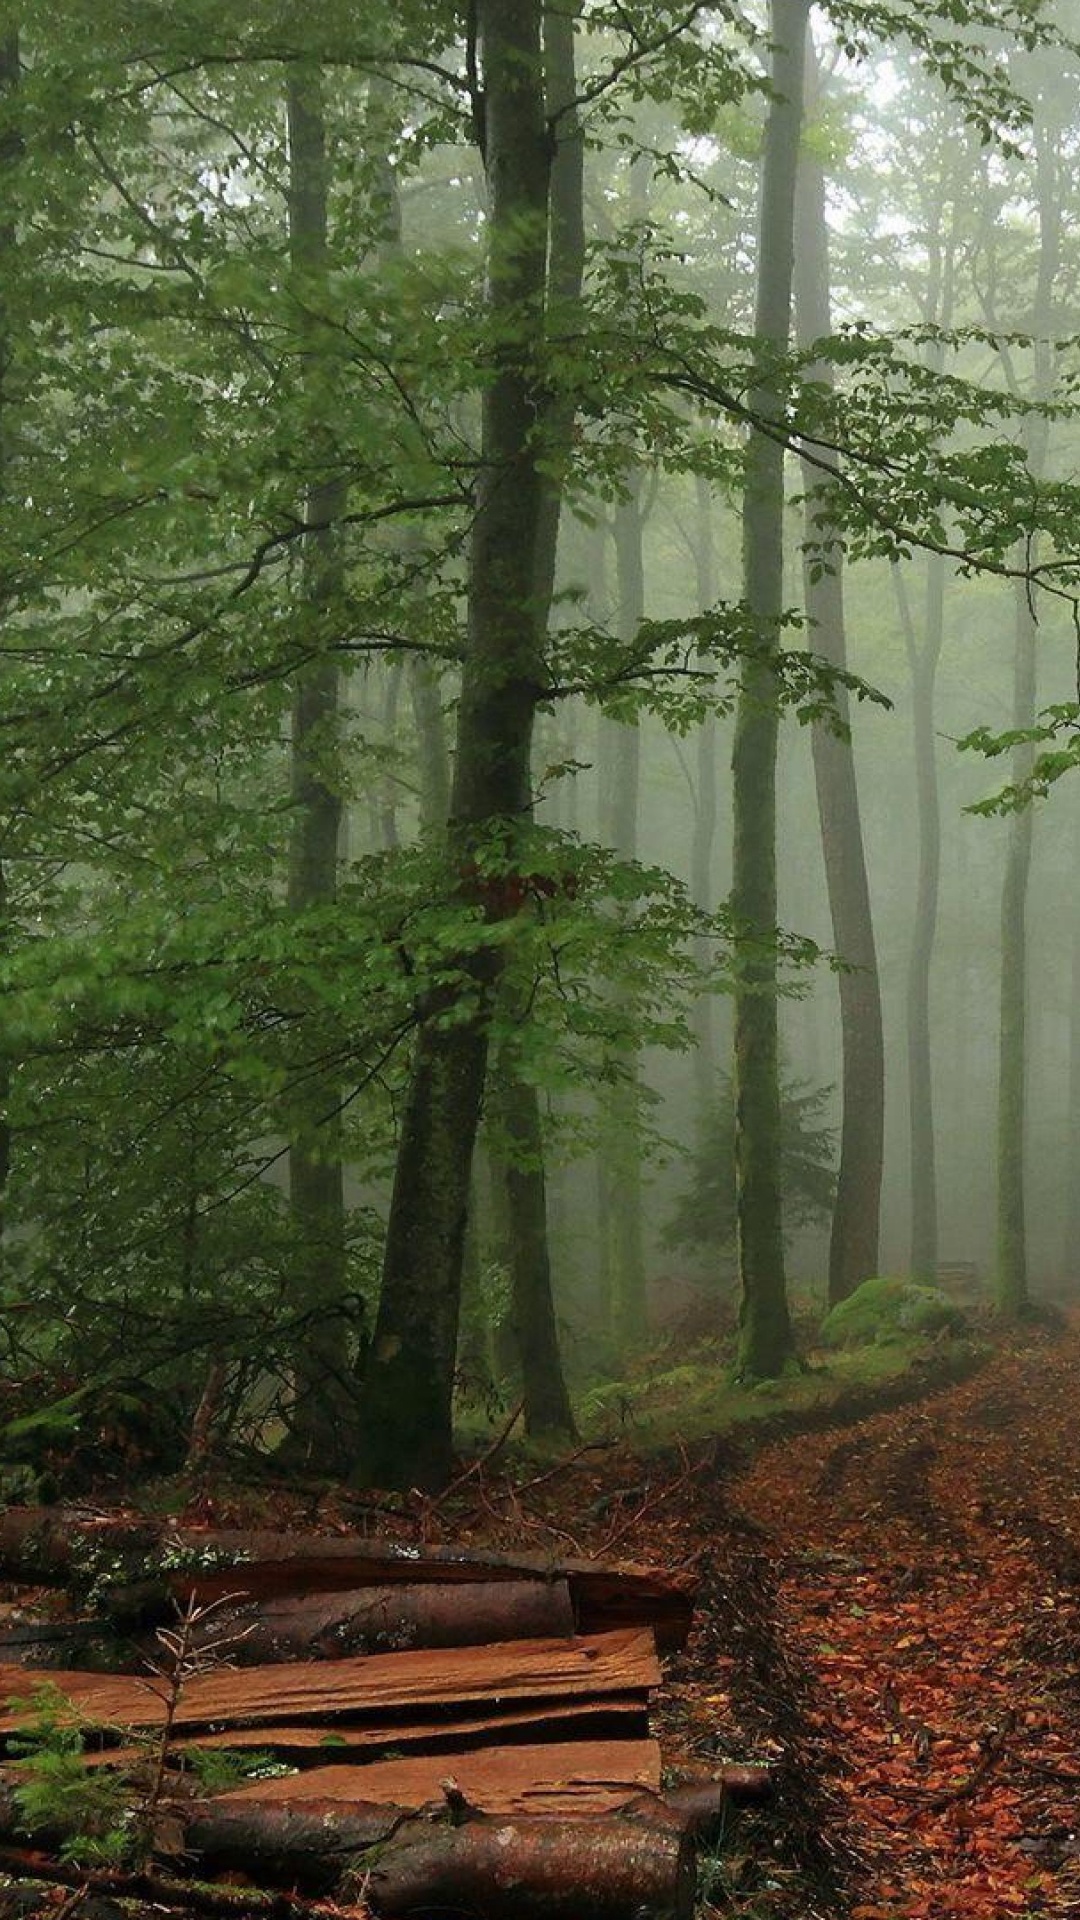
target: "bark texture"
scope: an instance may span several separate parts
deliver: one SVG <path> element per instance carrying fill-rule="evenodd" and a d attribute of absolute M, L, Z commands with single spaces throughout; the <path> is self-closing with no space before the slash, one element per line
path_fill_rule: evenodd
<path fill-rule="evenodd" d="M 528 1434 L 573 1437 L 576 1431 L 562 1364 L 553 1287 L 543 1121 L 539 1090 L 517 1071 L 511 1046 L 496 1063 L 492 1092 L 493 1115 L 502 1144 L 501 1167 L 509 1229 L 505 1241 L 511 1286 L 513 1331 L 523 1391 L 525 1425 Z M 572 103 L 576 95 L 574 11 L 548 7 L 544 13 L 543 29 L 545 110 L 556 133 L 549 180 L 548 292 L 556 328 L 574 324 L 580 300 L 584 265 L 583 133 Z M 534 562 L 534 612 L 538 625 L 547 630 L 556 577 L 564 470 L 570 449 L 573 405 L 562 399 L 544 409 L 545 473 L 540 484 Z M 513 1010 L 516 1025 L 527 1018 L 527 1007 L 520 1002 Z M 533 817 L 531 792 L 526 816 Z"/>
<path fill-rule="evenodd" d="M 1010 815 L 1001 906 L 1001 955 L 997 1145 L 997 1260 L 995 1298 L 998 1311 L 1011 1320 L 1020 1318 L 1029 1308 L 1025 1178 L 1027 1079 L 1028 944 L 1027 905 L 1033 850 L 1034 814 L 1029 804 Z M 1047 124 L 1046 103 L 1053 89 L 1039 89 L 1035 131 L 1039 247 L 1032 328 L 1035 337 L 1032 399 L 1049 400 L 1054 379 L 1054 350 L 1050 340 L 1053 294 L 1061 257 L 1061 203 L 1055 135 Z M 1037 620 L 1032 588 L 1024 580 L 1014 582 L 1013 729 L 1033 728 L 1037 709 Z M 1029 471 L 1038 482 L 1046 472 L 1050 424 L 1044 416 L 1026 416 L 1023 430 Z M 1031 742 L 1019 742 L 1012 752 L 1011 779 L 1019 786 L 1029 777 L 1035 757 Z M 1039 559 L 1035 543 L 1022 543 L 1017 556 L 1019 564 L 1034 567 Z"/>
<path fill-rule="evenodd" d="M 536 556 L 542 488 L 534 430 L 538 411 L 533 358 L 543 333 L 550 155 L 544 120 L 539 0 L 477 0 L 476 20 L 484 63 L 484 161 L 489 191 L 487 307 L 494 361 L 482 398 L 481 455 L 468 568 L 467 642 L 459 707 L 448 842 L 465 890 L 476 847 L 499 842 L 511 855 L 518 825 L 529 814 L 531 730 L 541 683 L 543 633 L 535 607 Z M 467 983 L 450 1008 L 426 1006 L 405 1103 L 388 1226 L 378 1316 L 367 1364 L 356 1477 L 369 1485 L 437 1487 L 446 1481 L 452 1461 L 451 1406 L 470 1173 L 487 1066 L 490 1011 L 498 977 L 493 948 L 462 956 Z"/>
<path fill-rule="evenodd" d="M 324 1048 L 309 1028 L 295 1062 L 288 1100 L 290 1209 L 293 1246 L 291 1282 L 298 1333 L 291 1446 L 323 1471 L 346 1468 L 349 1460 L 349 1431 L 354 1414 L 353 1379 L 344 1304 L 346 1273 L 339 1086 L 333 1077 L 311 1065 Z M 306 519 L 316 530 L 304 538 L 302 604 L 312 657 L 296 676 L 293 693 L 291 741 L 291 817 L 287 893 L 289 910 L 300 913 L 336 900 L 342 803 L 331 769 L 339 705 L 339 673 L 334 654 L 319 646 L 318 624 L 341 587 L 335 528 L 346 508 L 347 485 L 333 474 L 310 485 L 305 502 Z M 290 263 L 302 303 L 315 309 L 328 272 L 327 233 L 328 174 L 321 83 L 316 71 L 297 68 L 287 80 Z M 316 377 L 314 343 L 309 362 L 307 401 L 313 446 L 333 465 L 327 438 L 329 386 Z"/>
<path fill-rule="evenodd" d="M 734 835 L 732 905 L 736 923 L 735 1050 L 734 1069 L 737 1257 L 741 1293 L 739 1367 L 745 1377 L 771 1377 L 781 1371 L 793 1348 L 784 1267 L 781 1176 L 781 1111 L 778 1050 L 777 990 L 776 765 L 779 718 L 775 660 L 783 602 L 784 453 L 780 441 L 766 429 L 780 407 L 774 359 L 788 347 L 791 320 L 795 191 L 809 0 L 771 0 L 772 92 L 766 126 L 759 225 L 755 319 L 760 361 L 750 406 L 764 424 L 749 431 L 743 525 L 744 595 L 756 625 L 759 646 L 742 671 L 733 754 Z"/>
<path fill-rule="evenodd" d="M 820 721 L 812 728 L 813 767 L 835 949 L 847 967 L 838 977 L 841 1022 L 842 1114 L 839 1165 L 829 1253 L 829 1301 L 835 1305 L 877 1272 L 884 1143 L 884 1045 L 880 987 L 854 758 L 850 739 Z M 814 150 L 804 145 L 799 162 L 795 288 L 798 342 L 805 349 L 832 332 L 824 165 Z M 804 598 L 810 622 L 809 646 L 836 668 L 847 668 L 842 552 L 835 545 L 827 555 L 828 571 L 818 574 L 810 554 L 804 554 Z M 830 495 L 838 482 L 803 462 L 808 543 L 828 538 Z M 833 689 L 837 720 L 846 728 L 850 720 L 850 702 L 845 687 Z M 817 362 L 807 370 L 810 379 L 832 385 L 830 363 Z M 808 41 L 808 92 L 816 93 L 812 36 Z"/>

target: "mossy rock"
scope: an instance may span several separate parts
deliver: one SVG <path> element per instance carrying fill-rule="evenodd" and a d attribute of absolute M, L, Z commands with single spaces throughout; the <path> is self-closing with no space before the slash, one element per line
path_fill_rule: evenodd
<path fill-rule="evenodd" d="M 826 1347 L 845 1348 L 903 1339 L 907 1337 L 946 1331 L 962 1332 L 966 1324 L 962 1310 L 939 1289 L 904 1277 L 878 1277 L 867 1280 L 854 1293 L 831 1310 L 823 1323 L 821 1337 Z"/>

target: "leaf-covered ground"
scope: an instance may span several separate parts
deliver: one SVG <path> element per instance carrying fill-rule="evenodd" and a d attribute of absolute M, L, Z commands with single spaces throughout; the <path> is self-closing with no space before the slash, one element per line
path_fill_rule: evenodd
<path fill-rule="evenodd" d="M 670 1714 L 672 1745 L 700 1763 L 713 1751 L 776 1757 L 783 1781 L 778 1813 L 737 1830 L 716 1872 L 716 1904 L 746 1915 L 850 1915 L 853 1920 L 996 1920 L 996 1916 L 1077 1916 L 1080 1907 L 1080 1330 L 997 1354 L 980 1374 L 903 1410 L 880 1413 L 849 1428 L 794 1436 L 760 1450 L 747 1468 L 718 1473 L 712 1487 L 696 1474 L 677 1529 L 695 1528 L 707 1551 L 701 1627 L 680 1670 Z"/>
<path fill-rule="evenodd" d="M 208 1483 L 185 1510 L 188 1521 L 370 1531 L 411 1540 L 476 1541 L 696 1567 L 702 1580 L 691 1645 L 671 1662 L 656 1716 L 671 1769 L 699 1773 L 723 1759 L 775 1762 L 779 1793 L 770 1810 L 739 1815 L 702 1874 L 707 1914 L 752 1920 L 1077 1920 L 1080 1896 L 1080 1317 L 1061 1333 L 1000 1345 L 976 1374 L 857 1420 L 801 1407 L 786 1437 L 753 1441 L 742 1432 L 685 1452 L 644 1457 L 629 1444 L 588 1448 L 533 1471 L 508 1468 L 496 1448 L 439 1499 L 373 1500 L 323 1485 L 304 1492 Z"/>
<path fill-rule="evenodd" d="M 788 1436 L 763 1445 L 739 1435 L 687 1452 L 643 1459 L 630 1444 L 583 1453 L 524 1478 L 493 1459 L 469 1470 L 446 1498 L 368 1517 L 380 1532 L 602 1554 L 698 1568 L 702 1581 L 696 1628 L 687 1651 L 673 1662 L 656 1717 L 672 1769 L 700 1772 L 722 1759 L 775 1761 L 780 1791 L 769 1812 L 740 1815 L 703 1875 L 710 1910 L 734 1920 L 1076 1920 L 1080 1895 L 1080 1318 L 1063 1331 L 1001 1345 L 975 1375 L 854 1421 L 802 1408 Z M 355 1526 L 348 1497 L 330 1495 L 277 1523 Z M 211 1501 L 205 1517 L 222 1521 L 256 1518 Z"/>

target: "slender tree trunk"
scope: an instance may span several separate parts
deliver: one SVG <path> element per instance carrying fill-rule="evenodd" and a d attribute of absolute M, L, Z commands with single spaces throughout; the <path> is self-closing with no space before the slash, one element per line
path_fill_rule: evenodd
<path fill-rule="evenodd" d="M 1008 1318 L 1019 1318 L 1028 1306 L 1027 1245 L 1025 1203 L 1027 964 L 1027 899 L 1032 857 L 1033 813 L 1029 805 L 1010 815 L 1001 902 L 1001 949 L 997 1142 L 997 1262 L 995 1297 L 998 1310 Z M 1036 705 L 1036 625 L 1024 582 L 1013 583 L 1016 603 L 1012 726 L 1021 729 L 1034 725 Z M 1033 750 L 1026 744 L 1013 749 L 1011 773 L 1014 781 L 1022 781 L 1030 772 Z"/>
<path fill-rule="evenodd" d="M 910 1264 L 913 1275 L 933 1281 L 938 1268 L 938 1216 L 931 1024 L 931 979 L 940 892 L 941 832 L 935 725 L 935 687 L 945 628 L 946 561 L 933 553 L 927 557 L 922 636 L 918 635 L 899 566 L 892 569 L 912 685 L 912 711 L 918 844 L 918 867 L 906 991 L 906 1015 L 911 1191 Z M 944 226 L 948 181 L 943 178 L 930 223 L 931 262 L 925 319 L 943 329 L 951 324 L 954 298 L 955 211 L 948 232 Z M 928 349 L 928 362 L 935 372 L 944 370 L 944 346 L 938 341 Z"/>
<path fill-rule="evenodd" d="M 520 1366 L 526 1430 L 531 1436 L 574 1435 L 573 1413 L 564 1379 L 553 1296 L 549 1244 L 543 1132 L 536 1089 L 513 1074 L 497 1074 L 491 1103 L 500 1138 L 500 1172 L 505 1191 L 509 1229 L 507 1245 L 511 1284 L 513 1328 Z"/>
<path fill-rule="evenodd" d="M 13 1062 L 6 1048 L 0 1046 L 0 1257 L 3 1257 L 13 1142 L 10 1114 Z M 0 498 L 7 486 L 9 459 L 9 415 L 12 402 L 11 383 L 12 340 L 10 315 L 2 286 L 0 286 Z M 0 102 L 9 107 L 20 85 L 20 41 L 16 27 L 0 36 Z M 0 180 L 8 181 L 23 156 L 23 142 L 17 124 L 11 124 L 0 144 Z M 9 848 L 0 848 L 0 947 L 7 950 L 12 934 L 10 911 L 8 870 Z M 11 261 L 18 241 L 14 219 L 0 214 L 0 271 L 5 260 Z"/>
<path fill-rule="evenodd" d="M 537 1086 L 519 1075 L 508 1052 L 495 1065 L 492 1108 L 503 1133 L 502 1165 L 512 1229 L 508 1243 L 514 1329 L 519 1351 L 526 1429 L 531 1436 L 575 1434 L 572 1410 L 563 1372 L 553 1291 L 542 1113 Z M 560 329 L 578 316 L 584 263 L 583 186 L 584 144 L 578 116 L 571 106 L 575 93 L 574 12 L 550 7 L 544 10 L 545 111 L 557 130 L 550 177 L 548 288 L 553 327 Z M 562 473 L 569 450 L 573 404 L 549 408 L 545 424 L 547 479 L 541 486 L 535 553 L 535 616 L 547 628 L 554 591 L 561 515 Z M 521 1020 L 528 1016 L 523 1005 L 514 1011 Z"/>
<path fill-rule="evenodd" d="M 743 529 L 744 594 L 759 634 L 760 650 L 742 670 L 733 755 L 734 836 L 732 904 L 736 925 L 735 1050 L 734 1069 L 737 1256 L 741 1291 L 739 1369 L 747 1377 L 771 1377 L 781 1372 L 793 1346 L 786 1291 L 782 1221 L 780 1096 L 777 1003 L 776 769 L 779 717 L 774 659 L 783 604 L 784 454 L 780 441 L 761 428 L 752 428 L 748 437 Z M 781 401 L 770 368 L 770 352 L 786 350 L 790 334 L 795 186 L 802 109 L 804 62 L 809 0 L 771 0 L 772 92 L 766 125 L 759 224 L 755 326 L 761 354 L 751 408 L 765 420 L 776 416 Z"/>
<path fill-rule="evenodd" d="M 420 798 L 420 825 L 423 836 L 441 835 L 445 830 L 449 806 L 450 780 L 450 763 L 445 718 L 438 673 L 428 662 L 419 660 L 410 667 L 409 687 L 418 747 Z"/>
<path fill-rule="evenodd" d="M 1028 953 L 1027 904 L 1032 858 L 1034 815 L 1029 804 L 1010 815 L 1001 909 L 1001 958 L 997 1154 L 997 1267 L 995 1297 L 998 1311 L 1011 1320 L 1021 1317 L 1029 1306 L 1025 1189 L 1027 1062 L 1026 1034 Z M 1034 399 L 1049 399 L 1053 380 L 1053 349 L 1050 342 L 1053 290 L 1060 259 L 1061 212 L 1054 144 L 1042 113 L 1037 108 L 1035 133 L 1039 232 L 1039 253 L 1032 328 L 1035 341 Z M 1035 724 L 1037 699 L 1037 624 L 1030 586 L 1020 579 L 1014 583 L 1015 628 L 1012 726 L 1020 731 Z M 1044 474 L 1048 452 L 1049 422 L 1029 415 L 1024 426 L 1029 471 L 1039 480 Z M 1035 753 L 1030 742 L 1019 742 L 1012 752 L 1012 780 L 1020 785 L 1030 773 Z M 1022 565 L 1035 566 L 1038 556 L 1033 547 L 1023 546 L 1018 556 Z"/>
<path fill-rule="evenodd" d="M 400 795 L 393 768 L 404 663 L 400 656 L 392 656 L 386 661 L 383 712 L 382 718 L 383 746 L 389 757 L 380 782 L 380 821 L 379 846 L 388 851 L 399 846 L 398 809 Z"/>
<path fill-rule="evenodd" d="M 644 1178 L 640 1115 L 641 1064 L 636 1054 L 627 1064 L 627 1081 L 617 1096 L 618 1110 L 613 1113 L 609 1137 L 607 1213 L 611 1250 L 612 1326 L 620 1353 L 641 1342 L 647 1331 L 647 1312 L 643 1206 Z M 610 793 L 611 810 L 607 838 L 623 861 L 637 860 L 639 848 L 641 737 L 637 722 L 609 727 L 607 740 L 614 749 Z M 632 640 L 644 616 L 644 582 L 641 474 L 632 475 L 629 497 L 616 508 L 614 527 L 619 638 Z"/>
<path fill-rule="evenodd" d="M 536 437 L 538 402 L 533 369 L 544 326 L 549 155 L 545 125 L 540 0 L 477 0 L 475 13 L 484 66 L 484 160 L 489 192 L 487 305 L 490 337 L 499 342 L 481 406 L 481 454 L 468 565 L 468 617 L 448 837 L 449 851 L 467 889 L 471 848 L 501 837 L 510 853 L 531 804 L 531 730 L 542 677 L 543 630 L 535 609 L 536 562 L 543 487 Z M 358 1478 L 387 1486 L 436 1486 L 446 1481 L 452 1461 L 452 1391 L 470 1174 L 487 1064 L 489 1016 L 498 976 L 492 949 L 462 957 L 469 984 L 448 1008 L 425 1006 L 404 1110 L 386 1241 L 378 1316 L 366 1371 Z"/>
<path fill-rule="evenodd" d="M 1080 1278 L 1080 890 L 1074 896 L 1072 921 L 1071 989 L 1069 1028 L 1065 1179 L 1066 1208 L 1064 1245 L 1062 1249 L 1061 1278 L 1074 1290 Z M 1074 831 L 1074 841 L 1080 838 L 1080 813 Z"/>
<path fill-rule="evenodd" d="M 842 1062 L 842 1121 L 837 1190 L 830 1238 L 829 1301 L 835 1305 L 877 1272 L 884 1133 L 884 1048 L 880 987 L 852 743 L 824 723 L 813 726 L 812 746 L 818 809 L 835 947 L 847 970 L 839 974 Z M 805 348 L 832 332 L 824 166 L 814 151 L 805 145 L 800 155 L 795 283 L 799 343 Z M 819 574 L 804 554 L 804 591 L 811 648 L 839 670 L 847 666 L 842 555 L 834 545 L 826 572 Z M 829 518 L 830 493 L 838 483 L 803 463 L 808 542 Z M 846 689 L 837 685 L 833 694 L 839 719 L 847 726 L 850 704 Z M 808 370 L 810 379 L 832 383 L 831 366 L 823 362 Z M 807 58 L 814 63 L 811 38 Z"/>
<path fill-rule="evenodd" d="M 346 1288 L 343 1177 L 340 1128 L 340 1089 L 335 1079 L 309 1064 L 321 1042 L 307 1031 L 289 1095 L 289 1190 L 293 1245 L 292 1297 L 300 1324 L 292 1446 L 329 1468 L 347 1465 L 352 1397 L 347 1328 L 342 1318 Z M 335 901 L 342 805 L 327 759 L 333 754 L 339 707 L 339 673 L 333 654 L 317 654 L 297 675 L 293 695 L 291 750 L 292 817 L 287 892 L 289 909 L 298 912 Z M 327 274 L 327 162 L 320 79 L 315 71 L 297 69 L 289 77 L 287 93 L 289 148 L 289 231 L 292 271 L 314 300 Z M 346 484 L 333 478 L 311 486 L 305 503 L 307 520 L 323 530 L 305 537 L 302 594 L 308 618 L 316 622 L 341 586 L 334 526 L 346 508 Z M 326 423 L 312 372 L 312 436 L 315 444 Z"/>
<path fill-rule="evenodd" d="M 718 821 L 718 725 L 715 712 L 710 712 L 697 731 L 694 805 L 690 859 L 690 889 L 695 905 L 704 910 L 711 910 L 717 897 L 712 874 Z M 714 997 L 707 991 L 698 995 L 693 1008 L 694 1051 L 693 1062 L 696 1131 L 700 1150 L 708 1146 L 707 1131 L 714 1114 L 718 1091 L 718 1064 Z M 717 595 L 714 529 L 716 502 L 708 481 L 699 475 L 696 481 L 696 536 L 694 542 L 697 603 L 703 613 L 712 607 Z M 701 942 L 697 958 L 703 967 L 709 966 L 709 942 Z"/>

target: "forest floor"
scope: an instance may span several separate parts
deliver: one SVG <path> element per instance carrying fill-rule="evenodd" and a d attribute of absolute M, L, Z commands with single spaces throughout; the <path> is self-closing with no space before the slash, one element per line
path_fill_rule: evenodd
<path fill-rule="evenodd" d="M 187 1522 L 368 1532 L 405 1540 L 533 1548 L 557 1558 L 584 1553 L 696 1570 L 702 1581 L 690 1645 L 670 1660 L 654 1716 L 670 1772 L 703 1774 L 723 1760 L 772 1763 L 778 1790 L 770 1808 L 741 1812 L 701 1873 L 708 1916 L 751 1920 L 1076 1920 L 1080 1903 L 1080 1315 L 1061 1330 L 996 1342 L 975 1374 L 919 1388 L 908 1404 L 807 1409 L 752 1435 L 742 1426 L 690 1447 L 647 1454 L 629 1442 L 584 1447 L 564 1459 L 528 1468 L 495 1450 L 466 1467 L 446 1495 L 396 1506 L 323 1485 L 309 1492 L 208 1482 L 185 1510 Z"/>
<path fill-rule="evenodd" d="M 700 1774 L 722 1760 L 774 1762 L 779 1791 L 768 1811 L 740 1814 L 702 1873 L 709 1913 L 731 1920 L 1001 1920 L 1080 1916 L 1080 1316 L 1060 1331 L 998 1341 L 976 1373 L 919 1391 L 904 1405 L 842 1406 L 780 1416 L 770 1437 L 736 1428 L 694 1448 L 644 1455 L 630 1444 L 591 1450 L 532 1473 L 477 1461 L 446 1496 L 412 1514 L 413 1537 L 594 1554 L 697 1569 L 702 1577 L 695 1626 L 687 1651 L 673 1659 L 654 1715 L 670 1769 Z M 332 1494 L 311 1517 L 320 1525 L 351 1522 Z"/>
<path fill-rule="evenodd" d="M 635 1553 L 668 1562 L 701 1553 L 703 1581 L 696 1632 L 665 1693 L 662 1731 L 670 1759 L 700 1768 L 716 1756 L 775 1760 L 781 1789 L 772 1813 L 741 1819 L 711 1873 L 716 1911 L 754 1919 L 971 1920 L 1080 1914 L 1080 1482 L 1077 1417 L 1080 1400 L 1080 1326 L 996 1351 L 977 1376 L 842 1428 L 789 1436 L 726 1462 L 721 1443 L 714 1472 L 685 1474 L 632 1529 Z"/>

